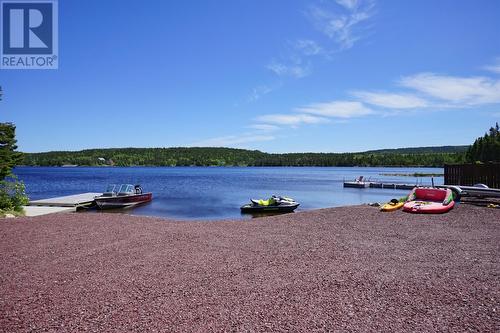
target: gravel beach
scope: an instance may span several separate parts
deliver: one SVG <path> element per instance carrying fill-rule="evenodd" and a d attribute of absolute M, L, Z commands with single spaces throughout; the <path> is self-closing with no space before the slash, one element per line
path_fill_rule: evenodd
<path fill-rule="evenodd" d="M 325 331 L 460 332 L 464 331 L 493 332 L 500 330 L 500 209 L 484 208 L 461 204 L 445 215 L 415 215 L 402 212 L 382 213 L 369 206 L 342 207 L 248 220 L 201 222 L 176 221 L 119 214 L 58 214 L 38 217 L 0 220 L 0 332 L 222 332 L 321 332 Z"/>

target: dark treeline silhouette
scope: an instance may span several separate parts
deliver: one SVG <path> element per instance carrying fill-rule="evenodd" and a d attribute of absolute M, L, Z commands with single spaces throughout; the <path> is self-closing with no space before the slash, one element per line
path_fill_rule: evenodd
<path fill-rule="evenodd" d="M 30 166 L 58 166 L 69 165 L 92 166 L 239 166 L 418 166 L 441 167 L 445 164 L 461 163 L 465 161 L 466 146 L 451 146 L 447 148 L 440 147 L 412 148 L 410 154 L 403 149 L 355 153 L 291 153 L 277 154 L 265 153 L 260 151 L 228 148 L 202 148 L 198 147 L 188 148 L 124 148 L 94 149 L 78 151 L 59 151 L 39 153 L 26 153 L 23 164 Z"/>
<path fill-rule="evenodd" d="M 479 137 L 468 150 L 466 154 L 466 158 L 468 162 L 500 162 L 500 134 L 498 121 L 495 126 L 490 128 L 489 132 L 484 135 L 483 137 Z"/>

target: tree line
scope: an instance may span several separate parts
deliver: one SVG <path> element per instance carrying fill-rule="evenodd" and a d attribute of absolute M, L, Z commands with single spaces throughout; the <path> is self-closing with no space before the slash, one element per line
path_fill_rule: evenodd
<path fill-rule="evenodd" d="M 355 153 L 287 153 L 279 154 L 267 153 L 256 150 L 208 147 L 146 148 L 126 148 L 92 149 L 77 151 L 58 151 L 38 153 L 26 153 L 22 160 L 18 160 L 18 164 L 29 166 L 62 166 L 67 165 L 90 166 L 410 166 L 441 167 L 447 164 L 459 164 L 467 162 L 500 162 L 500 130 L 497 122 L 496 127 L 491 127 L 488 133 L 478 139 L 470 146 L 450 146 L 406 148 L 377 150 Z"/>
<path fill-rule="evenodd" d="M 440 167 L 446 164 L 463 163 L 465 147 L 462 152 L 456 152 L 454 148 L 447 152 L 433 152 L 419 153 L 417 149 L 410 153 L 400 153 L 396 150 L 389 152 L 335 153 L 290 153 L 278 154 L 266 153 L 256 150 L 251 150 L 227 148 L 194 147 L 190 148 L 127 148 L 93 149 L 78 151 L 59 151 L 40 153 L 25 153 L 23 164 L 29 166 L 61 166 L 68 165 L 91 166 L 417 166 Z M 425 148 L 427 152 L 429 148 Z"/>
<path fill-rule="evenodd" d="M 468 162 L 500 162 L 500 131 L 498 121 L 495 126 L 490 128 L 489 132 L 485 133 L 483 137 L 477 138 L 473 144 L 468 150 L 466 154 L 466 158 Z"/>

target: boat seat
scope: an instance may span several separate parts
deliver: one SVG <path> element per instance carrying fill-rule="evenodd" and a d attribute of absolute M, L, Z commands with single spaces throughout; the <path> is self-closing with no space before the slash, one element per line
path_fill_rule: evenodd
<path fill-rule="evenodd" d="M 416 200 L 429 201 L 442 201 L 446 199 L 447 191 L 445 190 L 439 190 L 433 189 L 435 190 L 430 191 L 426 189 L 421 189 L 419 188 L 415 190 Z"/>
<path fill-rule="evenodd" d="M 273 198 L 272 198 L 265 200 L 261 199 L 255 200 L 257 199 L 251 199 L 251 202 L 258 205 L 263 206 L 267 206 L 274 205 L 276 204 L 276 200 Z"/>

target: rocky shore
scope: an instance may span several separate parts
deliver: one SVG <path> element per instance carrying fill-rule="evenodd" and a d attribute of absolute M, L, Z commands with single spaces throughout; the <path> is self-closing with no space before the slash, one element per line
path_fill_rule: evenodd
<path fill-rule="evenodd" d="M 37 217 L 0 220 L 0 332 L 213 332 L 228 331 L 243 332 L 270 331 L 295 332 L 350 331 L 494 332 L 499 330 L 500 278 L 500 210 L 461 204 L 445 215 L 413 215 L 402 212 L 382 213 L 375 208 L 364 206 L 334 208 L 249 220 L 200 222 L 178 221 L 118 214 L 56 214 Z"/>

